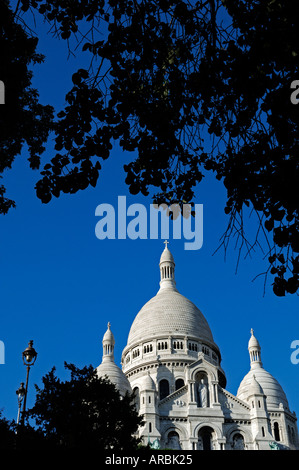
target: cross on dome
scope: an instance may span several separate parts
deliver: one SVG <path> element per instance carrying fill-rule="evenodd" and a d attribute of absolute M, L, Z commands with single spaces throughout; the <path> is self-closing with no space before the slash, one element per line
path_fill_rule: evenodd
<path fill-rule="evenodd" d="M 169 241 L 167 240 L 164 241 L 165 247 L 165 249 L 169 249 L 168 248 Z"/>

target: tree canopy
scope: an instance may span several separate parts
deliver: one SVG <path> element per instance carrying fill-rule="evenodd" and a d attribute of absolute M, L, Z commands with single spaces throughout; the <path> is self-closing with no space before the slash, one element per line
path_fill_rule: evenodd
<path fill-rule="evenodd" d="M 70 380 L 61 381 L 56 375 L 54 368 L 42 378 L 43 388 L 36 387 L 37 394 L 35 404 L 28 412 L 28 417 L 35 419 L 38 428 L 38 432 L 43 434 L 44 438 L 51 447 L 67 449 L 94 449 L 101 450 L 128 451 L 137 449 L 139 439 L 134 436 L 142 422 L 142 418 L 138 415 L 130 395 L 122 397 L 116 388 L 109 380 L 99 378 L 91 365 L 80 369 L 72 364 L 65 364 L 66 369 L 70 372 Z"/>
<path fill-rule="evenodd" d="M 72 75 L 73 86 L 66 96 L 66 107 L 58 113 L 53 123 L 55 135 L 55 156 L 44 165 L 36 189 L 37 195 L 44 204 L 63 193 L 72 193 L 97 184 L 102 161 L 108 158 L 116 140 L 124 151 L 133 153 L 132 161 L 125 166 L 126 181 L 132 194 L 148 195 L 154 187 L 154 202 L 191 203 L 194 196 L 194 190 L 209 170 L 225 185 L 227 193 L 225 212 L 230 216 L 223 242 L 225 248 L 232 237 L 236 236 L 240 249 L 250 253 L 261 245 L 261 236 L 267 241 L 263 256 L 268 259 L 268 271 L 274 276 L 273 289 L 278 296 L 297 292 L 299 286 L 298 185 L 298 109 L 290 102 L 290 84 L 298 75 L 298 48 L 299 4 L 294 0 L 284 3 L 277 0 L 209 0 L 205 1 L 161 0 L 150 1 L 140 0 L 91 0 L 84 2 L 61 0 L 19 0 L 15 14 L 8 17 L 16 25 L 28 10 L 43 16 L 54 34 L 71 47 L 74 41 L 83 54 L 90 56 L 90 67 L 80 69 Z M 247 240 L 243 220 L 246 208 L 254 212 L 258 219 L 256 239 L 252 243 Z M 49 128 L 41 127 L 31 165 L 37 168 L 42 144 L 46 139 Z"/>
<path fill-rule="evenodd" d="M 43 61 L 44 56 L 36 52 L 38 38 L 28 32 L 21 22 L 16 19 L 16 14 L 9 8 L 7 0 L 0 0 L 0 48 L 1 52 L 0 71 L 0 78 L 5 86 L 5 105 L 1 105 L 0 112 L 0 178 L 5 169 L 11 168 L 15 158 L 26 144 L 29 155 L 29 164 L 32 169 L 38 169 L 40 164 L 40 156 L 45 150 L 44 145 L 48 137 L 53 119 L 53 108 L 48 105 L 44 106 L 39 103 L 38 91 L 31 86 L 32 74 L 30 67 Z M 11 207 L 15 207 L 15 202 L 5 196 L 5 186 L 0 184 L 0 214 L 6 214 Z"/>
<path fill-rule="evenodd" d="M 87 366 L 80 369 L 72 364 L 65 364 L 65 368 L 70 372 L 70 380 L 61 381 L 56 375 L 54 366 L 42 379 L 43 387 L 36 387 L 36 398 L 34 406 L 25 412 L 25 420 L 18 425 L 13 421 L 7 420 L 0 410 L 0 449 L 62 449 L 108 451 L 120 452 L 125 450 L 129 452 L 139 448 L 141 440 L 136 436 L 139 426 L 143 425 L 143 418 L 139 416 L 134 403 L 134 396 L 127 394 L 123 397 L 108 379 L 99 378 L 92 366 Z M 35 420 L 35 426 L 31 422 Z"/>

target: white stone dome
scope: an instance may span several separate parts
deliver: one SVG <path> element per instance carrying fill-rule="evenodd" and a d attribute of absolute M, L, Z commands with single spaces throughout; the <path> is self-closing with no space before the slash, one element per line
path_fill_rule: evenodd
<path fill-rule="evenodd" d="M 255 374 L 252 377 L 252 378 L 249 389 L 248 396 L 249 397 L 252 395 L 264 395 L 264 392 L 261 386 L 257 380 Z"/>
<path fill-rule="evenodd" d="M 248 343 L 248 349 L 253 348 L 260 348 L 259 342 L 258 341 L 254 335 L 253 333 L 253 329 L 251 329 L 251 335 L 250 339 Z"/>
<path fill-rule="evenodd" d="M 285 394 L 281 386 L 275 378 L 267 371 L 262 367 L 250 370 L 245 376 L 241 382 L 239 388 L 237 392 L 237 397 L 246 402 L 252 391 L 252 385 L 254 381 L 254 375 L 263 392 L 266 396 L 266 401 L 268 408 L 278 408 L 281 402 L 285 408 L 289 408 L 288 402 Z"/>
<path fill-rule="evenodd" d="M 129 382 L 127 378 L 120 368 L 112 361 L 106 361 L 104 360 L 96 369 L 98 377 L 105 378 L 105 377 L 111 381 L 119 391 L 121 395 L 125 395 L 127 393 L 132 393 L 131 387 Z"/>
<path fill-rule="evenodd" d="M 174 259 L 172 254 L 168 248 L 166 246 L 162 253 L 160 260 L 160 263 L 166 262 L 170 262 L 174 264 Z"/>
<path fill-rule="evenodd" d="M 263 368 L 261 358 L 261 348 L 259 343 L 253 333 L 253 329 L 251 329 L 251 337 L 248 344 L 248 349 L 250 357 L 250 371 L 245 376 L 241 382 L 237 392 L 237 397 L 244 401 L 247 401 L 251 394 L 255 383 L 257 381 L 263 392 L 266 397 L 266 403 L 269 408 L 279 408 L 280 403 L 289 410 L 287 398 L 282 388 L 276 379 L 267 371 Z"/>
<path fill-rule="evenodd" d="M 111 343 L 113 346 L 115 343 L 115 341 L 114 336 L 110 328 L 110 323 L 109 321 L 107 331 L 105 333 L 103 337 L 103 343 L 108 342 L 106 343 Z"/>
<path fill-rule="evenodd" d="M 192 302 L 182 295 L 175 289 L 168 288 L 166 289 L 160 289 L 158 293 L 143 306 L 135 318 L 131 327 L 128 337 L 127 345 L 128 347 L 137 342 L 163 335 L 184 335 L 202 340 L 208 343 L 214 343 L 213 337 L 209 326 L 204 316 L 198 308 Z"/>
<path fill-rule="evenodd" d="M 144 390 L 151 391 L 155 391 L 156 389 L 154 382 L 150 375 L 149 370 L 148 373 L 145 377 L 143 381 L 142 388 Z"/>
<path fill-rule="evenodd" d="M 103 353 L 102 362 L 96 369 L 98 377 L 102 378 L 106 378 L 110 380 L 115 386 L 117 388 L 121 395 L 125 395 L 127 392 L 132 393 L 131 387 L 129 382 L 127 378 L 121 369 L 115 364 L 114 359 L 114 348 L 115 342 L 113 334 L 111 330 L 111 326 L 109 321 L 107 330 L 104 335 L 102 340 L 103 348 Z"/>
<path fill-rule="evenodd" d="M 129 332 L 126 350 L 141 342 L 149 341 L 155 338 L 164 337 L 168 337 L 185 336 L 191 339 L 208 344 L 215 350 L 219 352 L 219 350 L 213 339 L 212 333 L 207 321 L 201 311 L 197 308 L 195 304 L 179 293 L 176 287 L 174 272 L 175 263 L 172 255 L 167 246 L 167 240 L 166 245 L 160 259 L 160 288 L 157 294 L 148 301 L 141 309 L 135 318 L 132 324 Z"/>

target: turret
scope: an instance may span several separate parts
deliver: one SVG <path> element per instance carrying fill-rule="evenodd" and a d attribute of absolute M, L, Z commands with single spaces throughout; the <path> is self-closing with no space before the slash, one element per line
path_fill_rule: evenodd
<path fill-rule="evenodd" d="M 163 289 L 170 288 L 175 289 L 176 284 L 175 279 L 175 266 L 174 259 L 172 255 L 167 246 L 169 242 L 165 240 L 165 248 L 161 256 L 159 265 L 160 267 L 160 290 Z"/>
<path fill-rule="evenodd" d="M 261 354 L 261 349 L 260 345 L 258 341 L 254 335 L 253 329 L 251 329 L 251 337 L 248 344 L 248 348 L 250 357 L 250 361 L 251 369 L 262 367 Z"/>

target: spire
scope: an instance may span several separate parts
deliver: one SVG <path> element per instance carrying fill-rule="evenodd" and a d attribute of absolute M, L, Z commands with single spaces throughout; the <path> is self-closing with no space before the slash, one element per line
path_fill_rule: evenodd
<path fill-rule="evenodd" d="M 162 253 L 159 264 L 160 268 L 160 290 L 167 288 L 175 289 L 175 277 L 174 275 L 175 265 L 173 257 L 167 246 L 170 243 L 166 240 L 164 241 L 165 247 Z"/>
<path fill-rule="evenodd" d="M 106 360 L 114 361 L 114 350 L 115 340 L 110 328 L 111 326 L 110 322 L 109 321 L 107 326 L 108 328 L 106 332 L 103 337 L 102 343 L 103 345 L 103 361 Z"/>
<path fill-rule="evenodd" d="M 253 374 L 252 380 L 249 387 L 248 397 L 250 397 L 252 395 L 264 395 L 263 389 L 257 380 L 255 374 Z"/>
<path fill-rule="evenodd" d="M 250 361 L 251 369 L 259 368 L 262 367 L 261 354 L 261 349 L 260 345 L 258 341 L 254 335 L 253 329 L 251 327 L 251 337 L 248 344 L 248 349 L 250 357 Z"/>

